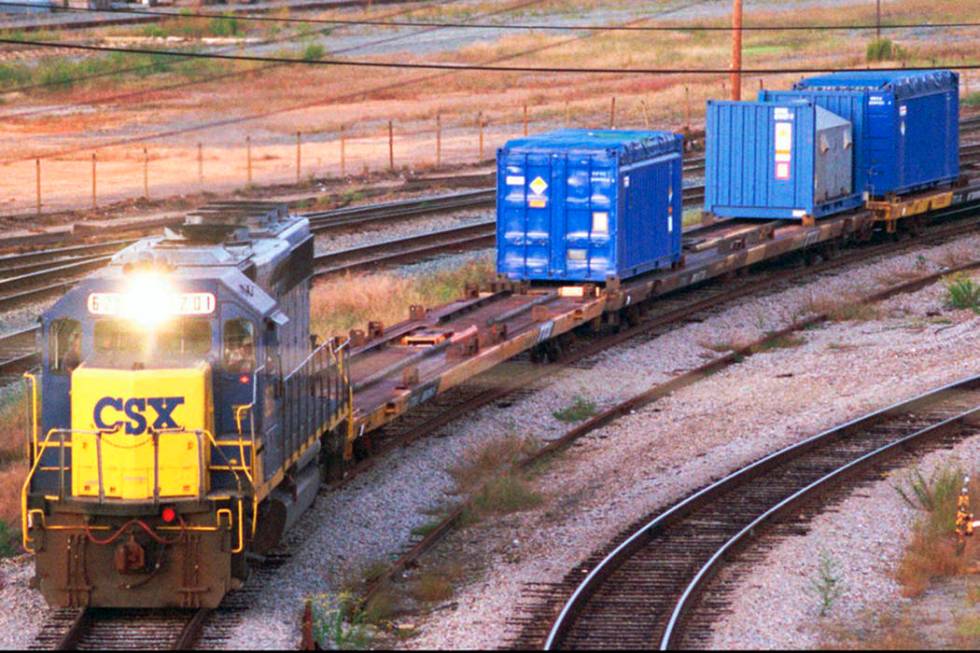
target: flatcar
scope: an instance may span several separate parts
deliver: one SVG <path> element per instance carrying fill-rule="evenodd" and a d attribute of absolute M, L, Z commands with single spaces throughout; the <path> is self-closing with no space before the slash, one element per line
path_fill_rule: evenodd
<path fill-rule="evenodd" d="M 31 382 L 30 472 L 23 489 L 23 547 L 36 555 L 36 584 L 50 605 L 121 607 L 214 607 L 248 576 L 248 554 L 266 552 L 316 496 L 324 460 L 349 453 L 350 388 L 344 346 L 335 340 L 316 346 L 309 336 L 309 292 L 313 269 L 313 239 L 307 219 L 289 215 L 281 204 L 225 204 L 208 205 L 162 236 L 142 240 L 115 255 L 108 267 L 84 279 L 41 316 L 42 367 Z"/>

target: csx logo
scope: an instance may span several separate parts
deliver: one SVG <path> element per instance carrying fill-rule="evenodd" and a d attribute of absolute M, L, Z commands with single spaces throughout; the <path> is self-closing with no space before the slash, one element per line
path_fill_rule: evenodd
<path fill-rule="evenodd" d="M 94 425 L 101 430 L 114 430 L 121 425 L 125 425 L 125 432 L 132 435 L 141 434 L 147 430 L 149 415 L 146 414 L 149 407 L 157 416 L 151 425 L 154 430 L 172 429 L 179 428 L 172 415 L 175 409 L 184 403 L 184 397 L 164 397 L 134 398 L 126 399 L 115 397 L 103 397 L 96 402 L 93 413 Z M 107 421 L 107 416 L 111 414 L 110 409 L 123 414 L 128 420 Z"/>

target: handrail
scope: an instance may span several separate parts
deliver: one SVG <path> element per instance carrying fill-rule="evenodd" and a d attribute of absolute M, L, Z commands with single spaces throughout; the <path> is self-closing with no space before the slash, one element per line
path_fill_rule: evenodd
<path fill-rule="evenodd" d="M 23 377 L 30 382 L 31 390 L 30 406 L 31 408 L 31 427 L 32 459 L 37 457 L 38 437 L 39 424 L 38 421 L 38 384 L 36 375 L 29 372 L 24 372 Z"/>

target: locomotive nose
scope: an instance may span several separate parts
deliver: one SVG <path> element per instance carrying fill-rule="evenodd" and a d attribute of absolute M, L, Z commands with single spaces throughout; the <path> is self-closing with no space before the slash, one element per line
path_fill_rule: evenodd
<path fill-rule="evenodd" d="M 131 500 L 190 497 L 206 495 L 202 462 L 206 460 L 212 421 L 210 403 L 211 372 L 206 362 L 187 368 L 127 370 L 90 368 L 83 364 L 72 373 L 71 413 L 74 446 L 71 484 L 73 496 Z"/>

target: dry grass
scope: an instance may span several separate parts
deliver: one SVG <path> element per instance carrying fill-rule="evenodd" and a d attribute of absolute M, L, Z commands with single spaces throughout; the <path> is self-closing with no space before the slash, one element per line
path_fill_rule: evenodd
<path fill-rule="evenodd" d="M 980 543 L 974 538 L 968 538 L 965 549 L 958 551 L 957 538 L 954 531 L 957 500 L 964 475 L 961 469 L 951 466 L 938 469 L 928 480 L 915 472 L 897 489 L 907 501 L 920 509 L 923 513 L 914 524 L 911 537 L 896 572 L 896 578 L 902 586 L 903 595 L 910 597 L 919 595 L 927 589 L 934 578 L 956 576 L 968 573 L 980 559 Z M 970 494 L 976 506 L 980 493 L 980 480 L 973 474 L 970 486 Z"/>
<path fill-rule="evenodd" d="M 488 515 L 502 515 L 531 509 L 543 503 L 543 498 L 531 485 L 525 476 L 516 468 L 519 463 L 539 447 L 532 438 L 522 438 L 511 435 L 488 441 L 468 450 L 461 461 L 448 470 L 455 483 L 454 493 L 465 497 L 469 502 L 461 519 L 463 526 L 474 523 Z"/>
<path fill-rule="evenodd" d="M 460 298 L 467 283 L 475 283 L 485 286 L 494 278 L 494 263 L 490 253 L 480 259 L 457 268 L 419 277 L 403 277 L 387 273 L 348 277 L 316 285 L 311 294 L 311 323 L 313 332 L 324 338 L 347 333 L 352 328 L 365 329 L 368 321 L 375 320 L 389 326 L 408 319 L 409 307 L 413 305 L 434 306 Z"/>
<path fill-rule="evenodd" d="M 452 597 L 454 590 L 454 584 L 464 576 L 464 570 L 462 565 L 449 562 L 432 569 L 423 569 L 411 584 L 409 590 L 412 597 L 417 601 L 425 603 L 433 603 L 445 601 Z"/>
<path fill-rule="evenodd" d="M 811 294 L 805 304 L 806 313 L 813 315 L 823 315 L 828 320 L 834 322 L 844 322 L 851 321 L 862 322 L 876 320 L 882 318 L 882 309 L 877 305 L 865 302 L 858 294 L 850 294 L 846 293 L 842 295 L 834 294 Z"/>
<path fill-rule="evenodd" d="M 28 431 L 28 422 L 25 403 L 26 393 L 17 392 L 9 396 L 0 406 L 0 541 L 0 555 L 15 552 L 14 544 L 5 540 L 14 539 L 15 533 L 19 531 L 20 506 L 20 497 L 21 489 L 27 470 L 25 455 L 26 439 Z"/>
<path fill-rule="evenodd" d="M 823 628 L 827 640 L 820 643 L 820 649 L 841 650 L 921 650 L 930 648 L 929 642 L 920 632 L 920 623 L 908 609 L 891 608 L 883 610 L 868 610 L 849 624 L 829 624 Z"/>

